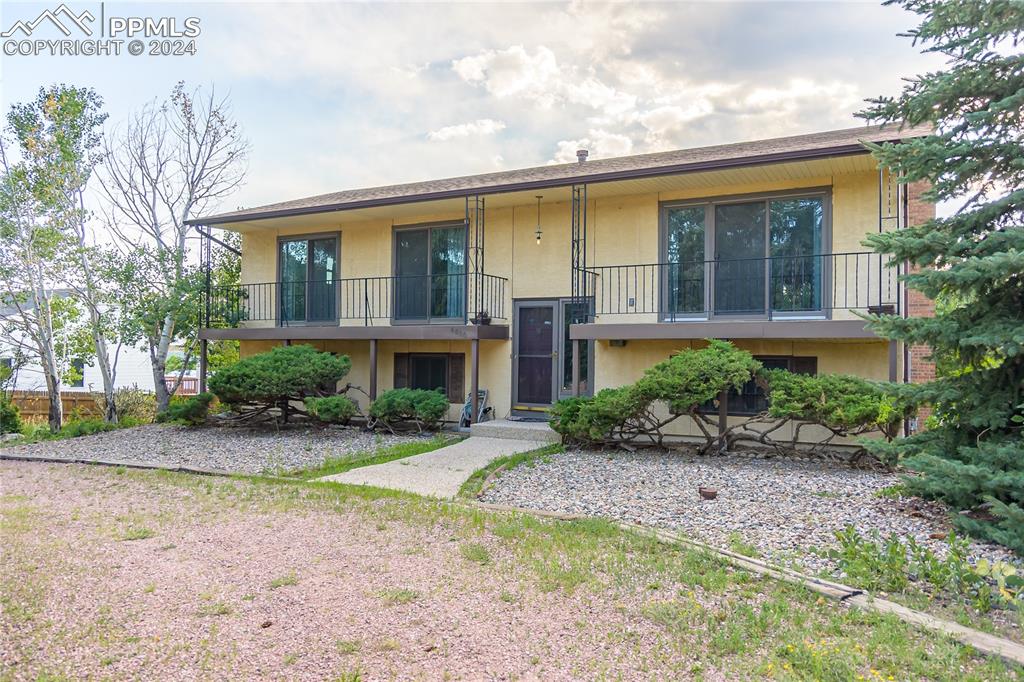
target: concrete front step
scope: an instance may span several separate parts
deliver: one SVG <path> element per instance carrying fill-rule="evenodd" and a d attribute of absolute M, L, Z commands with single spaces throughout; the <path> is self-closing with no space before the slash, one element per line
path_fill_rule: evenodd
<path fill-rule="evenodd" d="M 540 443 L 556 443 L 561 441 L 560 435 L 551 429 L 547 422 L 540 421 L 536 422 L 520 421 L 515 421 L 500 419 L 473 424 L 470 430 L 471 436 L 477 436 L 491 438 L 532 441 Z"/>

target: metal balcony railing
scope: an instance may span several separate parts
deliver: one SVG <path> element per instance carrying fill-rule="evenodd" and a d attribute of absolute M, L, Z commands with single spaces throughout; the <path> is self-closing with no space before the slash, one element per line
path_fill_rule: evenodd
<path fill-rule="evenodd" d="M 604 266 L 586 268 L 588 296 L 592 302 L 594 315 L 659 314 L 659 319 L 667 321 L 718 317 L 764 319 L 803 317 L 827 317 L 837 310 L 868 312 L 898 312 L 900 299 L 899 269 L 890 266 L 891 257 L 873 252 L 853 252 L 740 259 Z"/>
<path fill-rule="evenodd" d="M 506 278 L 485 274 L 383 276 L 316 281 L 285 281 L 212 287 L 209 293 L 206 317 L 206 327 L 237 327 L 249 322 L 271 322 L 278 326 L 329 325 L 356 320 L 368 326 L 377 323 L 462 323 L 471 318 L 487 317 L 493 320 L 505 320 Z"/>

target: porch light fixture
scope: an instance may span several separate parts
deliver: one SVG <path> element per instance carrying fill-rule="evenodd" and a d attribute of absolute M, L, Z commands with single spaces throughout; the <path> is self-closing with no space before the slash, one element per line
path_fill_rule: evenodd
<path fill-rule="evenodd" d="M 541 203 L 542 195 L 536 195 L 537 203 L 537 224 L 535 233 L 536 241 L 538 245 L 541 243 L 542 232 L 541 225 Z"/>

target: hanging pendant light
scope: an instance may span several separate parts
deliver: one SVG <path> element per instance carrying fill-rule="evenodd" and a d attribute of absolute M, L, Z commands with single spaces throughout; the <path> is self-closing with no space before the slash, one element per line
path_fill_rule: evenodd
<path fill-rule="evenodd" d="M 535 234 L 536 239 L 536 243 L 539 245 L 541 241 L 542 234 L 541 223 L 541 203 L 542 195 L 536 195 L 537 203 L 537 224 Z"/>

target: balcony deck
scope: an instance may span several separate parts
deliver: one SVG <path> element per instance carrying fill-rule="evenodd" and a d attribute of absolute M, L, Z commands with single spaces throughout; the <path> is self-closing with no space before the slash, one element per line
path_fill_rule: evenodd
<path fill-rule="evenodd" d="M 281 340 L 301 339 L 308 340 L 353 339 L 460 340 L 507 339 L 510 331 L 504 319 L 506 278 L 479 273 L 433 276 L 386 276 L 342 279 L 312 282 L 298 281 L 255 283 L 209 289 L 200 339 Z"/>
<path fill-rule="evenodd" d="M 724 260 L 601 266 L 585 269 L 591 321 L 571 326 L 570 338 L 583 340 L 606 339 L 794 338 L 871 338 L 875 335 L 865 328 L 865 313 L 900 313 L 901 292 L 898 267 L 885 256 L 870 252 L 857 252 Z"/>

